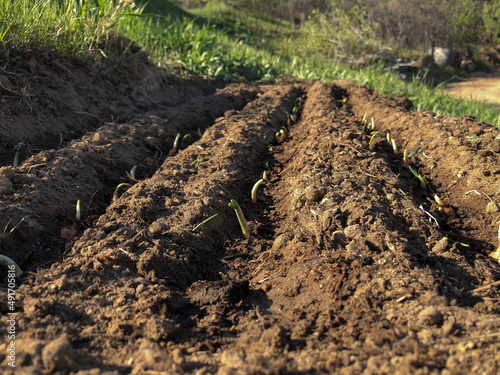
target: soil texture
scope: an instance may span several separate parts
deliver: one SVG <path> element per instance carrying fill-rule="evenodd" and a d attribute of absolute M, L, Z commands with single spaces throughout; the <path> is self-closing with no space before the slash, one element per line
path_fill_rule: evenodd
<path fill-rule="evenodd" d="M 9 366 L 8 341 L 1 343 L 0 358 L 3 373 L 44 374 L 390 374 L 493 374 L 499 372 L 500 265 L 488 255 L 498 247 L 500 152 L 499 130 L 470 118 L 439 117 L 428 111 L 412 112 L 408 98 L 390 98 L 349 82 L 323 83 L 282 78 L 272 85 L 222 82 L 180 77 L 160 71 L 138 52 L 119 68 L 96 67 L 44 51 L 25 51 L 0 70 L 0 128 L 2 132 L 0 161 L 0 252 L 16 261 L 24 272 L 16 281 L 15 369 Z M 7 272 L 2 269 L 0 330 L 8 331 Z M 233 199 L 240 204 L 251 234 L 244 237 L 234 210 L 227 204 Z M 22 142 L 19 166 L 12 168 L 17 143 Z M 266 176 L 252 201 L 252 188 L 265 172 Z M 80 221 L 75 216 L 77 200 L 81 208 Z"/>

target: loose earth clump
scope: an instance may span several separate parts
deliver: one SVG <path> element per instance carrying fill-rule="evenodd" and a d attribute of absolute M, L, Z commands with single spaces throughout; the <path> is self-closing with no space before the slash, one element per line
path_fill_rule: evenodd
<path fill-rule="evenodd" d="M 140 56 L 130 61 L 129 71 L 96 73 L 93 67 L 58 56 L 46 60 L 43 52 L 34 51 L 8 68 L 17 74 L 7 76 L 12 91 L 36 75 L 48 81 L 69 63 L 64 82 L 52 81 L 55 89 L 69 86 L 70 97 L 47 96 L 46 87 L 35 80 L 26 99 L 3 94 L 1 120 L 9 125 L 0 170 L 0 228 L 6 228 L 0 239 L 0 253 L 14 259 L 25 272 L 16 282 L 16 369 L 45 374 L 156 373 L 180 374 L 375 373 L 495 373 L 500 365 L 498 337 L 500 298 L 498 284 L 500 265 L 488 255 L 498 247 L 500 146 L 497 130 L 472 118 L 437 117 L 429 111 L 412 112 L 407 98 L 388 98 L 349 82 L 323 83 L 282 78 L 276 85 L 257 85 L 182 78 L 160 72 Z M 70 130 L 51 126 L 71 117 L 70 101 L 80 101 L 81 109 L 100 118 L 73 117 Z M 245 235 L 229 202 L 237 200 L 248 223 L 249 236 Z M 92 89 L 117 110 L 111 114 L 85 96 Z M 11 167 L 13 148 L 22 140 L 26 145 L 18 167 Z M 10 372 L 7 347 L 4 342 L 0 355 L 3 368 Z M 169 154 L 179 133 L 186 142 Z M 81 218 L 75 219 L 75 202 L 81 201 Z M 23 66 L 33 55 L 40 64 Z M 251 190 L 260 179 L 260 185 L 252 200 Z M 7 332 L 6 315 L 0 324 Z M 47 116 L 35 122 L 38 112 Z M 10 312 L 2 303 L 1 314 Z M 373 131 L 382 132 L 371 140 Z M 45 112 L 48 105 L 57 111 Z"/>

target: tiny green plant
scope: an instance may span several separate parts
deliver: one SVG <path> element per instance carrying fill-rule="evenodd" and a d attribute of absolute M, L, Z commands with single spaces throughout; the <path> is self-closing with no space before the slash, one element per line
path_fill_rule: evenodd
<path fill-rule="evenodd" d="M 135 181 L 136 179 L 136 175 L 137 165 L 135 165 L 131 168 L 130 172 L 127 173 L 131 181 Z"/>
<path fill-rule="evenodd" d="M 78 200 L 76 204 L 76 218 L 77 222 L 80 222 L 81 220 L 81 211 L 80 200 Z"/>
<path fill-rule="evenodd" d="M 284 125 L 279 131 L 275 133 L 275 136 L 278 141 L 280 137 L 285 136 L 286 136 L 287 132 L 287 129 Z"/>
<path fill-rule="evenodd" d="M 200 228 L 209 221 L 218 216 L 218 214 L 214 214 L 197 225 L 192 229 L 192 232 L 194 232 Z"/>
<path fill-rule="evenodd" d="M 419 180 L 421 187 L 425 189 L 426 188 L 426 184 L 423 178 L 415 169 L 410 166 L 408 166 L 408 167 L 415 177 Z"/>
<path fill-rule="evenodd" d="M 264 170 L 263 177 L 256 182 L 253 187 L 251 191 L 251 197 L 252 203 L 257 209 L 257 190 L 260 185 L 266 180 L 267 176 L 265 171 Z"/>
<path fill-rule="evenodd" d="M 188 142 L 186 141 L 192 138 L 191 134 L 187 133 L 189 134 L 185 134 L 182 138 L 181 143 L 181 148 L 184 148 L 185 144 L 185 142 Z"/>
<path fill-rule="evenodd" d="M 371 139 L 370 137 L 369 145 L 371 144 L 376 136 L 379 135 L 383 136 L 383 132 L 379 131 L 373 131 L 369 134 L 371 134 Z"/>
<path fill-rule="evenodd" d="M 236 200 L 232 199 L 228 206 L 234 209 L 236 213 L 238 220 L 242 230 L 243 235 L 246 237 L 250 237 L 250 231 L 247 223 L 243 213 L 240 206 L 239 205 Z"/>
<path fill-rule="evenodd" d="M 174 141 L 174 143 L 172 149 L 170 150 L 168 155 L 171 156 L 175 155 L 178 152 L 179 148 L 179 143 L 181 140 L 181 135 L 182 134 L 178 133 Z"/>
<path fill-rule="evenodd" d="M 375 119 L 371 118 L 371 123 L 370 121 L 369 129 L 374 130 L 375 128 L 374 120 Z"/>
<path fill-rule="evenodd" d="M 192 162 L 191 161 L 191 165 L 198 169 L 199 169 L 199 164 L 205 161 L 209 160 L 210 157 L 208 156 L 201 156 Z"/>
<path fill-rule="evenodd" d="M 398 151 L 397 145 L 394 139 L 391 139 L 391 144 L 395 155 L 396 153 L 397 155 Z"/>
<path fill-rule="evenodd" d="M 499 224 L 498 237 L 498 248 L 497 246 L 496 250 L 489 254 L 489 256 L 495 259 L 495 260 L 500 261 L 500 226 Z"/>
<path fill-rule="evenodd" d="M 132 185 L 129 183 L 120 183 L 115 189 L 113 194 L 112 203 L 113 203 L 118 199 L 120 195 L 119 194 L 119 190 L 124 187 L 129 187 Z"/>
<path fill-rule="evenodd" d="M 21 148 L 24 144 L 24 142 L 20 142 L 20 143 L 15 146 L 14 145 L 15 154 L 13 162 L 13 167 L 18 167 L 19 163 L 19 159 Z"/>

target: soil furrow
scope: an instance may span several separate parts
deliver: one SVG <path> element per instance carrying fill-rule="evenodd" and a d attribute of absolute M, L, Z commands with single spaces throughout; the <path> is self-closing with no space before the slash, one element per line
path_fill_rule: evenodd
<path fill-rule="evenodd" d="M 20 266 L 24 268 L 31 264 L 40 265 L 54 260 L 59 254 L 62 241 L 58 239 L 59 231 L 74 222 L 76 201 L 81 200 L 83 217 L 101 214 L 111 200 L 114 188 L 121 182 L 128 181 L 126 173 L 134 165 L 138 165 L 136 178 L 143 178 L 156 169 L 156 158 L 166 157 L 178 132 L 191 133 L 196 138 L 196 131 L 207 127 L 219 116 L 230 110 L 239 109 L 257 94 L 257 88 L 241 84 L 231 84 L 209 96 L 196 96 L 176 107 L 168 107 L 159 112 L 137 116 L 130 123 L 108 124 L 61 149 L 44 151 L 29 159 L 19 168 L 1 168 L 0 174 L 4 189 L 0 203 L 1 225 L 5 226 L 9 221 L 13 225 L 24 219 L 18 229 L 2 240 L 2 252 L 20 263 L 30 253 L 32 258 Z"/>
<path fill-rule="evenodd" d="M 246 177 L 255 174 L 252 167 L 258 165 L 267 149 L 275 140 L 275 134 L 286 121 L 286 111 L 290 111 L 300 91 L 291 86 L 262 87 L 262 93 L 240 111 L 229 112 L 208 129 L 200 140 L 165 161 L 151 178 L 137 183 L 107 209 L 104 215 L 76 241 L 64 262 L 56 263 L 49 270 L 37 272 L 37 278 L 19 288 L 24 297 L 23 316 L 18 323 L 27 329 L 38 329 L 37 340 L 52 340 L 65 334 L 78 337 L 77 347 L 100 347 L 110 340 L 127 339 L 132 332 L 138 337 L 109 358 L 100 357 L 98 352 L 88 353 L 77 360 L 84 369 L 97 360 L 104 366 L 118 366 L 128 361 L 127 369 L 137 372 L 143 369 L 174 371 L 177 363 L 168 357 L 160 362 L 144 356 L 144 350 L 150 350 L 154 359 L 166 354 L 150 340 L 170 339 L 180 344 L 214 334 L 213 330 L 229 331 L 227 315 L 248 292 L 248 281 L 232 279 L 222 260 L 227 254 L 223 243 L 228 239 L 242 237 L 234 211 L 226 205 L 232 199 L 240 200 L 244 209 L 248 194 Z M 209 310 L 201 308 L 218 301 L 226 305 L 203 320 Z M 50 317 L 63 323 L 50 328 L 41 326 L 36 321 Z M 215 213 L 219 215 L 195 232 L 193 226 Z M 246 243 L 248 257 L 259 249 L 249 239 Z M 219 325 L 213 319 L 217 316 L 221 320 Z M 41 305 L 41 298 L 49 300 Z M 199 278 L 205 279 L 193 284 Z M 226 275 L 222 280 L 219 274 Z M 190 367 L 176 366 L 181 369 Z"/>
<path fill-rule="evenodd" d="M 486 255 L 498 246 L 498 235 L 499 215 L 498 202 L 500 198 L 497 179 L 500 172 L 498 167 L 500 146 L 497 129 L 485 124 L 477 123 L 470 117 L 459 118 L 436 116 L 431 112 L 409 112 L 406 98 L 387 99 L 372 91 L 362 87 L 347 86 L 348 100 L 347 105 L 360 119 L 365 113 L 374 118 L 375 129 L 388 133 L 397 143 L 401 158 L 403 149 L 408 149 L 409 160 L 427 182 L 429 188 L 423 189 L 417 186 L 417 181 L 406 167 L 397 169 L 400 175 L 413 179 L 415 184 L 415 193 L 429 200 L 423 207 L 439 220 L 441 233 L 449 239 L 465 243 L 468 247 L 460 246 L 464 253 L 469 252 L 469 263 L 485 263 L 484 257 L 476 259 L 476 251 Z M 372 149 L 380 152 L 392 153 L 383 136 L 375 139 Z M 484 282 L 494 281 L 496 276 L 488 272 L 484 275 L 480 270 L 477 274 L 478 279 Z M 445 202 L 445 207 L 439 207 L 432 197 L 436 194 Z"/>

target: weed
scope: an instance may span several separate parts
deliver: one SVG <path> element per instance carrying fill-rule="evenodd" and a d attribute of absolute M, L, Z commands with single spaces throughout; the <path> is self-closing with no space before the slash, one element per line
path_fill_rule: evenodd
<path fill-rule="evenodd" d="M 246 237 L 250 237 L 250 231 L 247 223 L 240 206 L 239 205 L 236 200 L 232 199 L 228 206 L 234 209 L 236 213 L 238 220 L 242 230 L 243 235 Z"/>
<path fill-rule="evenodd" d="M 470 143 L 475 143 L 480 142 L 483 138 L 478 136 L 477 134 L 474 134 L 471 136 L 466 137 L 467 141 L 472 142 Z"/>
<path fill-rule="evenodd" d="M 218 214 L 214 214 L 197 225 L 192 229 L 192 232 L 194 232 L 200 228 L 209 221 L 218 216 Z"/>
<path fill-rule="evenodd" d="M 201 156 L 197 158 L 197 159 L 192 162 L 191 161 L 191 165 L 198 169 L 200 168 L 199 164 L 205 161 L 209 160 L 210 157 L 208 156 Z"/>
<path fill-rule="evenodd" d="M 410 166 L 408 166 L 408 167 L 415 177 L 419 180 L 420 184 L 423 189 L 426 189 L 426 184 L 423 178 L 415 169 Z"/>

